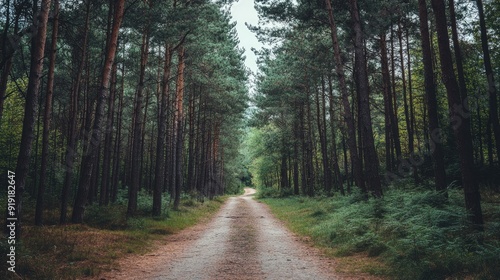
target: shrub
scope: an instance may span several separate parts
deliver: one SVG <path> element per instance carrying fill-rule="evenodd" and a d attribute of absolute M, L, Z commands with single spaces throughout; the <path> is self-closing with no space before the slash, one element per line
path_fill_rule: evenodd
<path fill-rule="evenodd" d="M 293 189 L 280 189 L 272 187 L 261 187 L 263 188 L 258 188 L 257 197 L 258 198 L 281 198 L 288 197 L 293 195 Z"/>

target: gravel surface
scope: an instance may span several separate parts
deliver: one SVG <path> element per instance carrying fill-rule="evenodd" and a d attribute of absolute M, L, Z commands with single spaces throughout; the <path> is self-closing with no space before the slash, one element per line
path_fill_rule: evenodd
<path fill-rule="evenodd" d="M 374 279 L 363 275 L 352 276 L 335 273 L 335 261 L 320 254 L 319 250 L 301 242 L 299 238 L 287 230 L 280 221 L 273 217 L 267 206 L 253 199 L 254 190 L 247 188 L 242 196 L 229 198 L 219 212 L 210 222 L 195 226 L 168 237 L 162 242 L 154 252 L 141 256 L 132 256 L 121 260 L 119 269 L 104 274 L 95 279 L 183 279 L 187 280 L 202 279 L 232 280 L 259 279 L 305 279 L 309 280 L 334 279 Z"/>

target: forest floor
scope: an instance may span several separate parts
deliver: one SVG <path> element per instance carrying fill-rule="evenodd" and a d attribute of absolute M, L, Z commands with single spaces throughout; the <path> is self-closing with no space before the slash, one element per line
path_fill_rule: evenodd
<path fill-rule="evenodd" d="M 244 195 L 230 198 L 212 220 L 206 223 L 202 223 L 165 238 L 157 242 L 156 249 L 146 254 L 129 256 L 120 260 L 117 268 L 99 275 L 96 279 L 240 279 L 376 279 L 368 275 L 350 275 L 337 272 L 335 260 L 326 256 L 318 249 L 312 246 L 304 239 L 295 235 L 285 228 L 282 222 L 276 219 L 271 213 L 267 205 L 253 199 L 254 189 L 247 188 Z"/>

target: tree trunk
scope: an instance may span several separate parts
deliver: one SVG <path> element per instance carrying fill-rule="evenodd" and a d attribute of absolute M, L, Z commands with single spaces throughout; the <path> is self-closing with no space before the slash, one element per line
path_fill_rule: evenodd
<path fill-rule="evenodd" d="M 78 109 L 78 98 L 80 91 L 80 86 L 86 58 L 90 15 L 90 1 L 87 1 L 86 6 L 86 12 L 85 25 L 83 33 L 83 41 L 80 60 L 78 62 L 76 77 L 73 81 L 70 105 L 69 130 L 68 137 L 68 141 L 64 164 L 65 174 L 63 186 L 61 194 L 60 224 L 65 224 L 67 217 L 67 206 L 69 198 L 69 192 L 71 187 L 73 176 L 75 158 L 76 158 L 77 129 Z"/>
<path fill-rule="evenodd" d="M 54 80 L 55 64 L 57 48 L 57 43 L 59 19 L 59 0 L 54 0 L 54 14 L 50 53 L 46 95 L 45 99 L 44 122 L 42 140 L 42 149 L 41 168 L 39 185 L 37 197 L 35 216 L 35 225 L 40 226 L 43 224 L 43 215 L 44 197 L 46 186 L 47 165 L 49 154 L 49 137 L 51 121 L 53 97 Z"/>
<path fill-rule="evenodd" d="M 170 76 L 171 60 L 172 56 L 171 51 L 171 47 L 166 43 L 165 50 L 165 60 L 163 70 L 162 85 L 162 89 L 160 97 L 160 112 L 158 128 L 157 143 L 157 157 L 155 169 L 155 184 L 153 190 L 153 216 L 161 216 L 162 190 L 162 184 L 164 183 L 165 155 L 165 145 L 167 125 L 167 114 L 168 106 L 167 102 L 170 89 L 169 84 Z"/>
<path fill-rule="evenodd" d="M 398 161 L 401 157 L 401 147 L 399 135 L 399 130 L 395 112 L 393 104 L 393 94 L 391 83 L 391 79 L 389 69 L 389 65 L 387 56 L 386 35 L 381 33 L 380 38 L 381 59 L 382 71 L 383 89 L 384 97 L 384 104 L 386 120 L 389 124 L 388 132 L 387 132 L 390 136 L 390 142 L 394 143 L 394 148 L 396 152 L 396 158 Z M 386 160 L 392 161 L 392 156 Z M 386 147 L 392 150 L 392 146 Z M 390 167 L 394 165 L 390 164 L 387 166 Z"/>
<path fill-rule="evenodd" d="M 101 130 L 104 117 L 105 105 L 109 89 L 111 70 L 114 60 L 116 51 L 120 25 L 122 21 L 124 10 L 124 4 L 125 0 L 116 0 L 113 18 L 113 26 L 110 35 L 108 49 L 107 49 L 102 73 L 97 105 L 95 115 L 93 129 L 91 133 L 90 148 L 88 152 L 82 160 L 82 166 L 80 176 L 78 189 L 73 209 L 72 220 L 75 223 L 82 223 L 88 193 L 91 174 L 93 165 L 97 156 L 99 150 L 98 148 L 101 141 Z"/>
<path fill-rule="evenodd" d="M 180 203 L 180 194 L 182 190 L 183 180 L 183 128 L 184 116 L 183 109 L 184 87 L 184 79 L 185 57 L 185 51 L 184 47 L 181 47 L 178 52 L 178 72 L 176 88 L 175 115 L 174 117 L 175 121 L 175 142 L 176 140 L 175 149 L 175 162 L 174 160 L 175 168 L 175 184 L 174 188 L 175 192 L 174 197 L 174 209 L 178 210 Z"/>
<path fill-rule="evenodd" d="M 414 100 L 413 90 L 412 75 L 411 51 L 410 45 L 409 31 L 409 28 L 406 29 L 406 36 L 407 56 L 408 78 L 408 90 L 410 122 L 410 125 L 412 137 L 411 137 L 414 144 L 416 138 L 417 143 L 417 147 L 419 147 L 420 142 L 418 134 L 416 131 L 415 117 Z M 416 181 L 418 181 L 418 174 L 416 166 L 414 166 L 414 176 Z M 411 148 L 414 149 L 414 147 Z"/>
<path fill-rule="evenodd" d="M 329 110 L 330 118 L 331 140 L 332 145 L 331 152 L 331 165 L 333 165 L 334 179 L 335 183 L 337 184 L 340 191 L 341 195 L 345 195 L 344 185 L 344 181 L 341 174 L 339 166 L 339 159 L 337 151 L 336 138 L 336 132 L 334 116 L 335 116 L 334 109 L 334 100 L 333 91 L 334 91 L 332 82 L 333 83 L 331 75 L 328 75 L 328 86 Z M 324 117 L 324 122 L 326 127 L 326 114 L 325 112 Z M 327 103 L 323 100 L 324 107 Z M 323 95 L 323 99 L 325 100 L 325 95 Z M 322 109 L 326 112 L 326 110 L 325 108 Z"/>
<path fill-rule="evenodd" d="M 400 138 L 399 133 L 399 124 L 398 109 L 396 83 L 396 76 L 395 53 L 395 48 L 394 43 L 395 39 L 393 26 L 391 24 L 390 41 L 390 45 L 391 51 L 390 49 L 391 65 L 391 74 L 392 96 L 392 100 L 394 116 L 391 116 L 395 125 L 393 129 L 398 133 L 394 133 L 397 138 L 395 138 L 397 142 L 395 142 L 396 158 L 396 162 L 402 159 L 402 154 Z"/>
<path fill-rule="evenodd" d="M 450 120 L 456 140 L 457 148 L 460 160 L 460 166 L 465 198 L 466 209 L 471 213 L 470 219 L 477 230 L 483 230 L 483 220 L 481 206 L 480 195 L 473 158 L 473 150 L 469 116 L 464 112 L 464 108 L 468 108 L 467 100 L 461 100 L 459 87 L 453 68 L 453 63 L 449 41 L 444 0 L 432 0 L 432 6 L 435 16 L 440 58 L 441 62 L 442 79 L 447 91 L 448 103 L 450 114 Z"/>
<path fill-rule="evenodd" d="M 195 158 L 195 115 L 196 86 L 194 84 L 193 87 L 192 93 L 189 97 L 188 122 L 189 130 L 188 153 L 187 176 L 187 187 L 190 192 L 194 194 L 196 189 L 195 186 L 194 174 Z"/>
<path fill-rule="evenodd" d="M 331 194 L 332 185 L 330 163 L 329 165 L 330 160 L 329 159 L 327 143 L 326 126 L 326 122 L 324 122 L 326 112 L 322 112 L 321 108 L 324 108 L 324 99 L 320 98 L 320 93 L 318 88 L 316 91 L 316 119 L 319 137 L 320 139 L 320 145 L 322 157 L 323 172 L 325 191 L 327 195 Z M 321 95 L 324 96 L 326 89 L 324 78 L 322 76 L 322 90 Z M 323 101 L 322 106 L 320 106 L 320 99 Z"/>
<path fill-rule="evenodd" d="M 149 104 L 150 98 L 151 90 L 147 90 L 146 93 L 144 107 L 143 119 L 141 123 L 141 144 L 140 153 L 142 156 L 140 157 L 139 174 L 139 188 L 136 190 L 140 191 L 144 186 L 145 188 L 151 190 L 149 183 L 149 177 L 146 182 L 143 182 L 144 176 L 146 174 L 148 158 L 147 160 L 147 154 L 145 150 L 146 135 L 147 127 L 147 121 Z M 154 134 L 152 132 L 151 137 L 154 138 Z M 144 166 L 146 162 L 146 168 Z"/>
<path fill-rule="evenodd" d="M 293 145 L 293 151 L 294 155 L 293 160 L 293 174 L 294 192 L 295 196 L 300 194 L 300 190 L 299 169 L 299 133 L 298 131 L 300 127 L 296 116 L 294 120 L 293 132 L 294 136 Z"/>
<path fill-rule="evenodd" d="M 110 189 L 111 187 L 110 193 L 111 191 L 110 197 L 111 201 L 115 202 L 117 198 L 118 190 L 119 174 L 122 146 L 121 140 L 122 128 L 122 123 L 124 95 L 125 66 L 122 63 L 122 69 L 121 86 L 119 99 L 117 119 L 117 132 L 116 132 L 114 149 L 113 158 L 113 172 L 111 184 Z"/>
<path fill-rule="evenodd" d="M 105 135 L 103 157 L 103 161 L 101 183 L 100 193 L 99 200 L 99 205 L 108 205 L 110 198 L 110 187 L 111 165 L 111 160 L 113 152 L 113 147 L 112 143 L 114 122 L 115 100 L 116 93 L 117 73 L 117 63 L 114 63 L 112 68 L 111 79 L 111 85 L 108 104 L 108 114 L 104 133 Z"/>
<path fill-rule="evenodd" d="M 382 197 L 382 191 L 379 170 L 379 163 L 378 156 L 375 149 L 374 139 L 371 118 L 369 98 L 369 86 L 368 75 L 366 67 L 366 59 L 364 53 L 364 44 L 363 33 L 359 13 L 357 0 L 350 0 L 351 16 L 354 34 L 355 52 L 355 68 L 357 88 L 360 100 L 360 117 L 362 126 L 360 128 L 363 139 L 363 146 L 365 162 L 365 167 L 366 181 L 369 182 L 371 192 L 374 197 Z"/>
<path fill-rule="evenodd" d="M 429 146 L 433 160 L 435 183 L 436 190 L 441 191 L 446 191 L 446 177 L 444 159 L 444 155 L 441 136 L 441 130 L 439 126 L 438 107 L 432 60 L 432 54 L 430 42 L 430 37 L 428 23 L 428 14 L 426 0 L 419 0 L 420 34 L 421 32 L 421 45 L 423 54 L 424 74 L 424 82 L 425 86 L 427 109 L 428 107 L 429 129 L 430 138 Z"/>
<path fill-rule="evenodd" d="M 17 217 L 16 236 L 19 240 L 21 237 L 21 228 L 22 222 L 21 218 L 22 208 L 22 196 L 25 190 L 26 181 L 28 176 L 32 145 L 34 137 L 34 127 L 36 120 L 39 91 L 42 74 L 48 17 L 51 3 L 51 0 L 42 0 L 40 13 L 38 13 L 37 32 L 33 38 L 31 44 L 31 61 L 28 85 L 26 97 L 23 124 L 20 148 L 17 160 L 15 175 L 16 183 L 15 204 L 15 213 L 9 213 L 9 215 Z"/>
<path fill-rule="evenodd" d="M 356 140 L 356 132 L 354 120 L 352 116 L 351 106 L 349 101 L 347 85 L 345 77 L 344 64 L 342 57 L 338 40 L 337 29 L 333 12 L 330 0 L 325 0 L 326 8 L 328 11 L 332 43 L 333 43 L 335 60 L 335 69 L 339 84 L 341 97 L 344 110 L 344 120 L 346 124 L 348 137 L 347 142 L 350 152 L 350 156 L 352 164 L 352 168 L 354 173 L 354 180 L 363 193 L 366 193 L 366 188 L 363 176 L 362 165 L 357 149 Z"/>
<path fill-rule="evenodd" d="M 413 134 L 411 130 L 411 125 L 409 109 L 408 103 L 407 92 L 406 74 L 405 67 L 403 51 L 402 26 L 401 21 L 398 24 L 398 32 L 397 30 L 399 45 L 399 50 L 401 71 L 402 81 L 403 91 L 402 89 L 403 97 L 403 103 L 405 119 L 406 124 L 406 128 L 408 135 L 408 151 L 410 156 L 412 156 L 414 152 Z"/>
<path fill-rule="evenodd" d="M 141 49 L 141 55 L 139 80 L 136 92 L 134 114 L 133 138 L 131 168 L 131 183 L 129 189 L 129 198 L 127 212 L 127 216 L 135 216 L 137 209 L 137 198 L 140 185 L 141 171 L 141 164 L 143 156 L 142 150 L 143 116 L 144 87 L 145 75 L 149 51 L 149 37 L 147 29 L 143 35 Z"/>

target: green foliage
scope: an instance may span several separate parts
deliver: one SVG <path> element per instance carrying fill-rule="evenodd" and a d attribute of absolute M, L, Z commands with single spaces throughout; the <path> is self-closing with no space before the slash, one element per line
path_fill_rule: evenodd
<path fill-rule="evenodd" d="M 385 273 L 397 279 L 443 279 L 449 277 L 464 277 L 468 275 L 480 279 L 498 279 L 500 271 L 496 263 L 500 263 L 500 229 L 499 224 L 500 210 L 497 205 L 498 201 L 494 203 L 484 203 L 487 223 L 485 232 L 481 234 L 473 231 L 464 208 L 461 191 L 449 191 L 449 200 L 445 199 L 442 193 L 431 191 L 391 190 L 381 199 L 361 200 L 357 194 L 345 197 L 325 198 L 310 198 L 264 199 L 277 215 L 291 224 L 293 229 L 302 234 L 311 236 L 316 243 L 326 247 L 334 248 L 337 256 L 344 257 L 363 252 L 370 257 L 376 257 L 388 264 L 390 269 Z"/>
<path fill-rule="evenodd" d="M 293 190 L 291 189 L 280 189 L 273 187 L 259 187 L 257 193 L 257 198 L 281 198 L 288 197 L 293 195 Z"/>
<path fill-rule="evenodd" d="M 6 174 L 7 170 L 11 170 L 14 171 L 16 167 L 16 162 L 19 151 L 19 147 L 21 140 L 24 104 L 24 99 L 20 91 L 24 90 L 27 85 L 24 80 L 20 80 L 15 83 L 13 82 L 7 82 L 6 98 L 4 102 L 4 109 L 2 118 L 0 122 L 0 148 L 0 169 L 1 174 Z"/>

